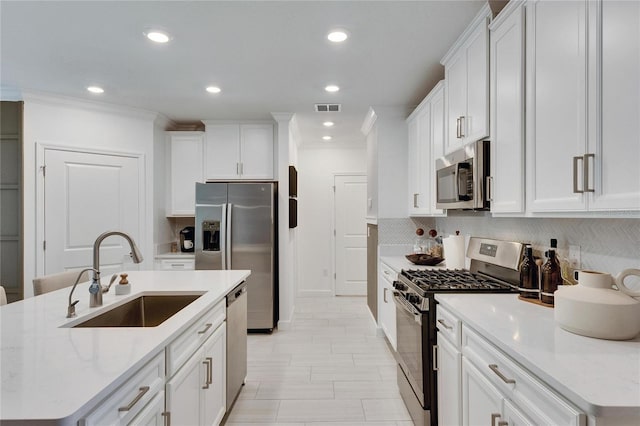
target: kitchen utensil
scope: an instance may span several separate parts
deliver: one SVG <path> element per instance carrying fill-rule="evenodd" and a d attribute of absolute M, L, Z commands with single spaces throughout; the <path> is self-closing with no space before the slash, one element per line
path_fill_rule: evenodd
<path fill-rule="evenodd" d="M 621 272 L 614 280 L 610 274 L 596 271 L 578 271 L 578 284 L 574 286 L 560 286 L 554 294 L 555 298 L 555 307 L 554 314 L 556 323 L 562 328 L 573 333 L 590 337 L 613 340 L 630 340 L 640 333 L 640 302 L 630 295 L 640 296 L 640 292 L 629 289 L 624 283 L 624 278 L 630 275 L 640 275 L 640 269 L 629 269 Z M 611 285 L 615 282 L 620 291 L 614 290 Z"/>
<path fill-rule="evenodd" d="M 194 250 L 195 232 L 195 228 L 192 226 L 187 226 L 180 231 L 180 247 L 182 252 L 193 252 Z"/>

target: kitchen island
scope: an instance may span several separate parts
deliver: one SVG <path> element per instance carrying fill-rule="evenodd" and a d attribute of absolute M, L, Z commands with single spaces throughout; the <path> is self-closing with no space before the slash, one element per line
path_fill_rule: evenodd
<path fill-rule="evenodd" d="M 114 289 L 104 295 L 102 307 L 89 308 L 89 283 L 79 284 L 75 291 L 73 299 L 79 299 L 76 318 L 66 319 L 69 288 L 63 289 L 4 306 L 0 310 L 0 371 L 1 377 L 0 424 L 75 424 L 95 407 L 100 406 L 131 377 L 152 361 L 162 365 L 158 370 L 162 377 L 160 388 L 164 391 L 164 356 L 167 349 L 167 363 L 176 361 L 168 354 L 180 352 L 168 349 L 175 340 L 192 329 L 199 318 L 205 317 L 215 308 L 218 322 L 224 320 L 224 299 L 227 293 L 249 276 L 250 271 L 127 271 L 132 293 L 125 295 L 116 295 Z M 156 327 L 125 327 L 71 328 L 76 324 L 143 294 L 159 294 L 163 293 L 202 295 Z M 174 365 L 167 365 L 167 370 L 179 368 Z"/>
<path fill-rule="evenodd" d="M 458 335 L 458 350 L 462 358 L 462 395 L 462 411 L 474 409 L 468 393 L 473 386 L 471 372 L 481 372 L 483 378 L 478 382 L 491 383 L 483 388 L 493 387 L 503 392 L 503 406 L 520 404 L 525 415 L 528 409 L 545 415 L 551 412 L 536 392 L 547 392 L 561 404 L 582 414 L 575 417 L 580 425 L 623 425 L 640 424 L 640 336 L 628 341 L 611 341 L 580 336 L 568 332 L 555 325 L 553 309 L 521 301 L 516 295 L 508 294 L 479 295 L 475 294 L 437 294 L 438 312 L 443 309 L 450 314 L 438 336 L 438 344 L 442 347 L 441 334 Z M 529 389 L 537 389 L 530 398 Z M 460 320 L 456 325 L 455 316 Z M 515 379 L 511 384 L 507 379 Z"/>

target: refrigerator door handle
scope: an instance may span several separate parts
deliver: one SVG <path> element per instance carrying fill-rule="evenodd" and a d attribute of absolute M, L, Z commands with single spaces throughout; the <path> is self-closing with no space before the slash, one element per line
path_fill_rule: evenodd
<path fill-rule="evenodd" d="M 227 212 L 226 214 L 227 218 L 225 230 L 226 244 L 226 260 L 225 269 L 232 270 L 232 243 L 231 239 L 232 233 L 232 218 L 233 204 L 230 203 L 226 205 L 227 207 Z"/>
<path fill-rule="evenodd" d="M 226 266 L 227 265 L 226 261 L 227 245 L 226 247 L 227 237 L 226 239 L 227 231 L 227 223 L 226 219 L 227 215 L 227 205 L 226 203 L 222 205 L 221 223 L 220 227 L 221 231 L 220 239 L 221 265 L 221 269 L 227 269 Z"/>

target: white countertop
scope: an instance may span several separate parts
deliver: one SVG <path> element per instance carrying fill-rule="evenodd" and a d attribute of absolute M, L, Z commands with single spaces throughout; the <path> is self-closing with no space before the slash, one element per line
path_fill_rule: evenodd
<path fill-rule="evenodd" d="M 412 263 L 403 256 L 380 256 L 380 260 L 386 264 L 398 273 L 403 269 L 408 270 L 419 270 L 438 269 L 442 269 L 446 268 L 446 261 L 434 266 L 417 265 Z"/>
<path fill-rule="evenodd" d="M 81 300 L 76 306 L 77 318 L 66 319 L 69 288 L 63 289 L 0 307 L 0 371 L 1 375 L 0 420 L 25 419 L 29 420 L 50 419 L 64 419 L 97 403 L 125 381 L 127 377 L 164 349 L 167 344 L 199 316 L 219 302 L 232 289 L 249 276 L 250 271 L 235 270 L 229 271 L 130 271 L 128 279 L 132 287 L 131 294 L 116 296 L 113 288 L 103 297 L 103 307 L 89 308 L 88 282 L 78 285 L 73 298 Z M 75 328 L 61 327 L 80 318 L 94 316 L 114 304 L 132 299 L 141 293 L 166 292 L 177 293 L 207 292 L 159 326 L 144 328 Z"/>
<path fill-rule="evenodd" d="M 613 341 L 584 337 L 567 332 L 555 325 L 553 309 L 539 306 L 519 300 L 516 295 L 437 294 L 436 298 L 442 305 L 455 313 L 466 323 L 564 397 L 589 414 L 597 417 L 616 416 L 640 417 L 640 335 L 631 341 Z"/>

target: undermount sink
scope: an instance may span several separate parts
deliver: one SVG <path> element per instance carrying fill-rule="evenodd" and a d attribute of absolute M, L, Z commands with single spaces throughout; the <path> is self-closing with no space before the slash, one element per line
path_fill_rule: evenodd
<path fill-rule="evenodd" d="M 100 327 L 156 327 L 168 319 L 201 296 L 203 294 L 178 295 L 173 294 L 169 295 L 142 295 L 124 304 L 115 307 L 97 316 L 80 323 L 73 326 L 73 328 Z"/>

